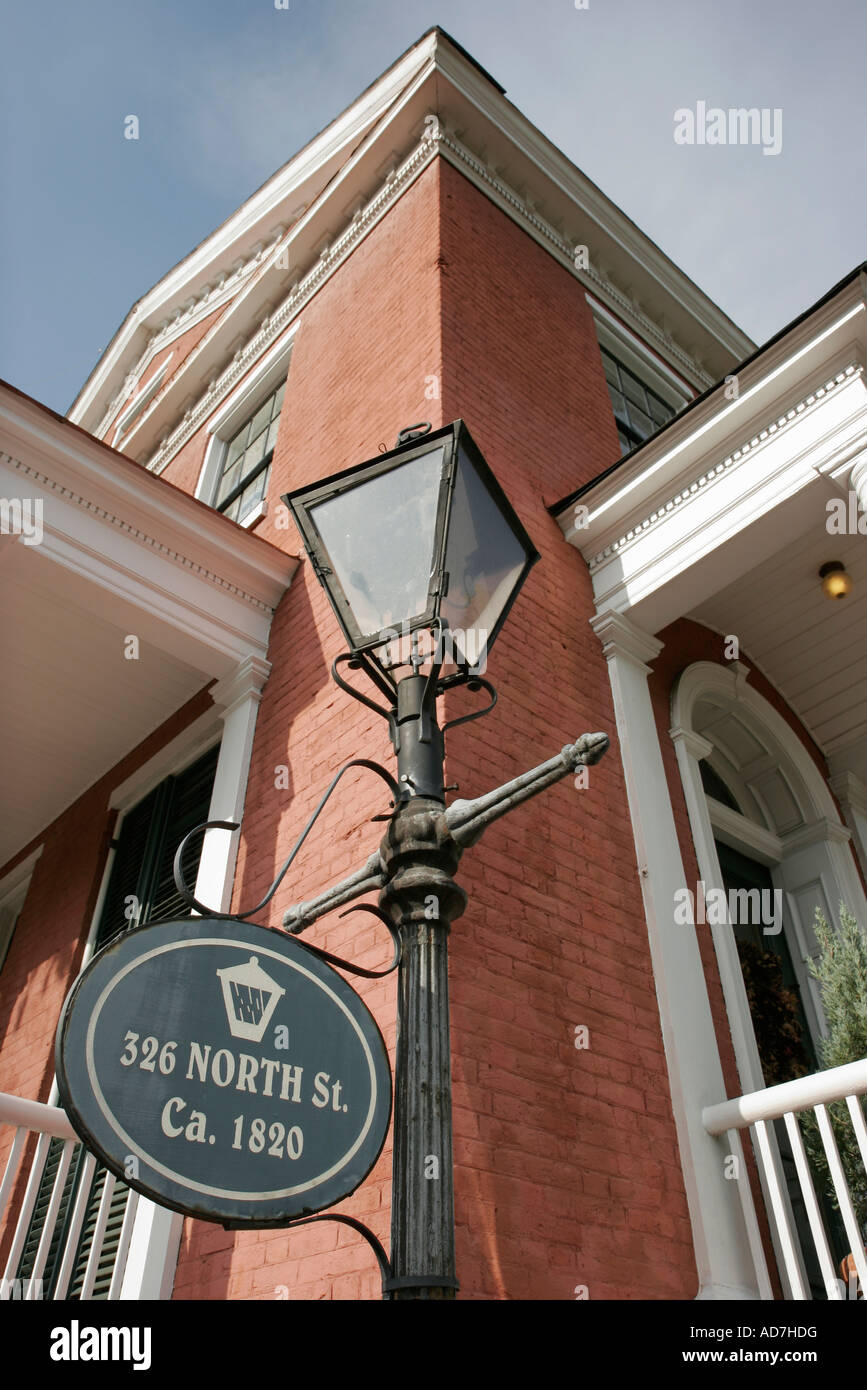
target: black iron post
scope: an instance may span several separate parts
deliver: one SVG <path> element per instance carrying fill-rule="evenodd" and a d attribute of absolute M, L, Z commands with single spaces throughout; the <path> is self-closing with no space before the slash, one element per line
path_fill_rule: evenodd
<path fill-rule="evenodd" d="M 444 821 L 443 742 L 436 716 L 436 672 L 429 678 L 416 673 L 400 682 L 393 729 L 401 800 L 379 849 L 386 878 L 379 903 L 398 928 L 401 944 L 398 990 L 392 1205 L 392 1298 L 397 1299 L 453 1298 L 456 1292 L 448 986 L 448 937 L 451 922 L 465 911 L 466 893 L 452 880 L 461 854 Z"/>

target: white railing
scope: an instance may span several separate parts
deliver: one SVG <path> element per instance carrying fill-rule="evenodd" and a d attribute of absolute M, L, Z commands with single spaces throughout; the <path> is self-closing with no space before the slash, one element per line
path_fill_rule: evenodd
<path fill-rule="evenodd" d="M 69 1212 L 61 1213 L 64 1189 L 78 1139 L 63 1109 L 0 1092 L 0 1125 L 15 1125 L 13 1142 L 0 1187 L 0 1239 L 7 1231 L 4 1221 L 7 1205 L 16 1186 L 21 1160 L 30 1134 L 40 1135 L 17 1217 L 5 1269 L 0 1284 L 0 1300 L 14 1298 L 41 1299 L 47 1262 L 58 1219 L 63 1214 L 67 1223 L 62 1246 L 56 1253 L 53 1263 L 58 1272 L 52 1295 L 53 1299 L 66 1299 L 96 1169 L 96 1159 L 87 1152 Z M 21 1262 L 53 1137 L 65 1140 L 55 1176 L 32 1267 L 26 1279 L 19 1278 Z M 78 1298 L 91 1299 L 99 1265 L 115 1186 L 114 1175 L 106 1174 Z M 127 1201 L 107 1298 L 119 1299 L 138 1196 L 131 1191 Z"/>
<path fill-rule="evenodd" d="M 863 1172 L 867 1173 L 867 1126 L 858 1097 L 867 1093 L 867 1058 L 847 1065 L 823 1071 L 705 1108 L 701 1116 L 706 1129 L 713 1135 L 750 1128 L 753 1132 L 763 1185 L 769 1197 L 769 1214 L 793 1299 L 804 1300 L 811 1296 L 787 1194 L 783 1183 L 770 1121 L 784 1119 L 811 1234 L 828 1299 L 840 1300 L 846 1297 L 844 1281 L 838 1277 L 820 1210 L 797 1116 L 813 1109 L 861 1291 L 867 1290 L 867 1256 L 826 1105 L 845 1099 L 860 1154 Z"/>

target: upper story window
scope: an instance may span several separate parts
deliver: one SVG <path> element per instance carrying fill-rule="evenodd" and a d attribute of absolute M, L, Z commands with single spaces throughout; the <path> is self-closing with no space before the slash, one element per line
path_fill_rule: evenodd
<path fill-rule="evenodd" d="M 285 392 L 285 380 L 277 388 L 227 441 L 218 479 L 213 505 L 232 519 L 243 524 L 262 511 L 278 429 L 280 412 Z"/>
<path fill-rule="evenodd" d="M 664 400 L 654 391 L 642 383 L 634 373 L 603 346 L 601 350 L 604 369 L 617 424 L 622 453 L 626 454 L 653 434 L 676 414 L 676 408 Z"/>

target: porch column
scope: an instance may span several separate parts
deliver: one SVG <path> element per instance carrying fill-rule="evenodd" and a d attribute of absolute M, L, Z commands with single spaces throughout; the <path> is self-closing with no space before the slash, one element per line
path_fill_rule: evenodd
<path fill-rule="evenodd" d="M 252 654 L 239 663 L 235 671 L 212 687 L 211 695 L 221 714 L 223 730 L 208 818 L 238 822 L 242 819 L 255 726 L 262 689 L 270 671 L 269 662 Z M 184 1217 L 143 1197 L 139 1198 L 120 1296 L 122 1300 L 157 1300 L 171 1297 Z M 198 901 L 222 912 L 230 908 L 239 835 L 217 829 L 206 832 L 194 891 Z"/>
<path fill-rule="evenodd" d="M 849 485 L 856 494 L 860 510 L 867 515 L 867 453 L 865 453 L 858 460 L 852 468 L 849 477 Z"/>
<path fill-rule="evenodd" d="M 649 665 L 662 649 L 662 643 L 619 614 L 605 613 L 590 620 L 603 645 L 612 687 L 618 736 L 633 830 L 683 1174 L 693 1233 L 700 1299 L 757 1299 L 762 1285 L 751 1254 L 737 1183 L 724 1177 L 729 1143 L 711 1137 L 702 1125 L 702 1108 L 727 1095 L 694 924 L 675 924 L 675 893 L 687 886 L 648 685 Z"/>
<path fill-rule="evenodd" d="M 239 663 L 235 671 L 212 688 L 211 695 L 220 712 L 224 727 L 209 810 L 208 819 L 242 822 L 249 767 L 261 693 L 270 671 L 270 663 L 258 657 L 250 656 Z M 239 840 L 238 833 L 215 829 L 206 832 L 196 881 L 195 896 L 200 903 L 221 911 L 230 909 Z"/>
<path fill-rule="evenodd" d="M 845 820 L 852 834 L 853 849 L 867 878 L 867 784 L 852 772 L 844 769 L 834 772 L 835 760 L 833 754 L 829 762 L 832 772 L 829 783 L 843 812 Z M 867 498 L 863 506 L 867 512 Z M 867 471 L 865 471 L 865 484 L 867 484 Z"/>

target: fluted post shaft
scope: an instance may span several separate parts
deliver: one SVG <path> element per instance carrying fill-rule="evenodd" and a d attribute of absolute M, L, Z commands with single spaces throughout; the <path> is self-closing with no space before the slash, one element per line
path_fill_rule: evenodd
<path fill-rule="evenodd" d="M 393 1298 L 402 1299 L 453 1298 L 456 1290 L 448 987 L 448 939 L 450 923 L 464 911 L 467 895 L 452 879 L 460 854 L 444 823 L 441 802 L 417 797 L 400 808 L 383 841 L 380 851 L 389 876 L 380 901 L 399 929 L 402 949 L 398 988 L 398 1032 L 396 1049 L 392 1217 Z"/>

